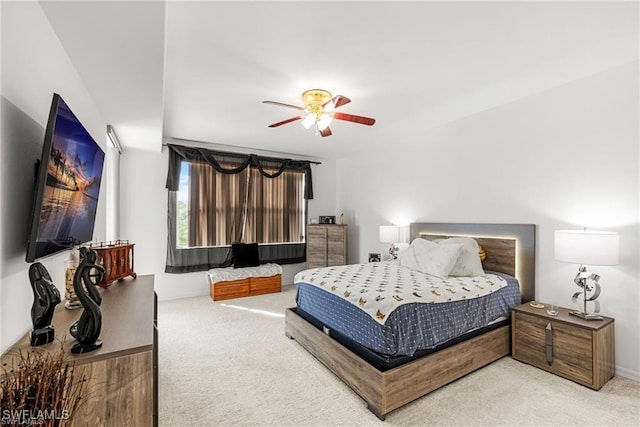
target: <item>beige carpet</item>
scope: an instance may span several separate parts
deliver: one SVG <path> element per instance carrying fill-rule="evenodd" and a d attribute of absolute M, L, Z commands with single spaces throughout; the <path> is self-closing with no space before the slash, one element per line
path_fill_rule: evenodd
<path fill-rule="evenodd" d="M 546 426 L 640 426 L 640 383 L 616 376 L 597 392 L 506 357 L 478 371 L 388 414 L 384 423 L 367 410 L 365 402 L 295 342 L 285 337 L 283 309 L 294 305 L 295 289 L 286 286 L 284 293 L 214 302 L 208 296 L 161 302 L 159 308 L 160 426 L 417 426 L 429 425 Z"/>

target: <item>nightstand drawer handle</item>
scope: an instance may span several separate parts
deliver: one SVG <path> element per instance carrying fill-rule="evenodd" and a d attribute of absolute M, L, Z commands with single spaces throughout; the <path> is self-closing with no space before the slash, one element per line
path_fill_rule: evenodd
<path fill-rule="evenodd" d="M 546 357 L 546 361 L 550 364 L 552 364 L 553 360 L 553 332 L 551 324 L 547 324 L 547 325 L 545 329 L 545 341 Z"/>

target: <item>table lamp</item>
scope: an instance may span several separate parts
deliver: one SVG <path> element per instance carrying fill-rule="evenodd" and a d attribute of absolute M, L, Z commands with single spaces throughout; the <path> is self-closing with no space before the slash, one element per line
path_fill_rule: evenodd
<path fill-rule="evenodd" d="M 600 305 L 596 300 L 600 294 L 599 275 L 587 272 L 587 264 L 596 265 L 618 265 L 619 249 L 619 237 L 617 232 L 589 231 L 585 230 L 556 230 L 554 239 L 555 247 L 555 260 L 566 262 L 580 264 L 577 274 L 574 281 L 582 290 L 573 294 L 572 301 L 576 301 L 581 297 L 583 301 L 583 311 L 571 311 L 570 314 L 589 320 L 602 320 L 602 317 L 596 314 L 600 311 Z M 590 314 L 587 310 L 587 301 L 594 301 L 594 312 Z M 588 298 L 587 293 L 593 291 L 592 295 Z"/>
<path fill-rule="evenodd" d="M 399 227 L 395 225 L 384 225 L 379 227 L 379 238 L 380 242 L 385 243 L 390 243 L 389 253 L 393 259 L 397 259 L 397 255 L 399 248 L 394 244 L 399 242 Z"/>

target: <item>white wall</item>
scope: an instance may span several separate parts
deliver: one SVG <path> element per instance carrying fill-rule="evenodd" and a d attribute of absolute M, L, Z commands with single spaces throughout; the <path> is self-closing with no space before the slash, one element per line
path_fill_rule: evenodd
<path fill-rule="evenodd" d="M 208 295 L 210 291 L 205 272 L 178 274 L 164 273 L 166 256 L 167 222 L 167 191 L 165 187 L 168 164 L 168 151 L 154 152 L 132 149 L 125 149 L 120 160 L 121 180 L 120 184 L 121 192 L 120 200 L 121 208 L 121 232 L 119 238 L 129 240 L 135 244 L 135 269 L 137 274 L 154 274 L 156 290 L 160 299 L 171 299 L 202 295 Z M 323 161 L 323 164 L 312 166 L 314 190 L 314 199 L 309 202 L 309 216 L 330 215 L 335 213 L 335 161 Z M 305 264 L 283 265 L 283 285 L 293 284 L 293 275 L 304 268 Z"/>
<path fill-rule="evenodd" d="M 491 223 L 531 223 L 537 225 L 536 270 L 536 299 L 571 307 L 571 294 L 579 289 L 572 283 L 578 266 L 555 261 L 553 253 L 553 232 L 557 229 L 579 229 L 583 226 L 595 229 L 618 231 L 620 235 L 620 265 L 609 267 L 591 267 L 600 274 L 603 290 L 599 299 L 603 314 L 616 318 L 616 370 L 618 374 L 640 380 L 640 329 L 639 220 L 639 124 L 638 61 L 551 90 L 468 117 L 432 131 L 414 135 L 398 135 L 398 141 L 389 141 L 389 147 L 337 161 L 337 210 L 343 210 L 355 227 L 350 233 L 349 262 L 365 262 L 368 252 L 385 252 L 388 246 L 378 242 L 378 225 L 413 221 Z"/>
<path fill-rule="evenodd" d="M 96 140 L 105 149 L 106 125 L 37 2 L 1 2 L 1 32 L 2 76 L 1 99 L 2 115 L 0 185 L 1 208 L 0 229 L 0 352 L 5 350 L 31 328 L 30 310 L 33 300 L 25 256 L 34 192 L 34 163 L 41 156 L 45 128 L 53 92 L 60 94 Z M 41 261 L 49 271 L 56 285 L 64 296 L 64 261 L 70 258 L 72 252 L 67 252 Z M 101 191 L 94 235 L 94 240 L 103 240 L 105 235 L 105 202 Z"/>

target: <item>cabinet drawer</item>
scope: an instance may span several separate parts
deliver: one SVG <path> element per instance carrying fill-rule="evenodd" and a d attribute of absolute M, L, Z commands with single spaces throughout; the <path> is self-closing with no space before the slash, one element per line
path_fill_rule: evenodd
<path fill-rule="evenodd" d="M 593 335 L 592 331 L 576 326 L 517 312 L 514 315 L 514 339 L 513 358 L 522 361 L 580 383 L 589 385 L 593 383 Z M 551 328 L 551 351 L 549 355 L 551 362 L 547 360 L 546 338 L 548 324 Z"/>
<path fill-rule="evenodd" d="M 245 279 L 225 282 L 219 282 L 210 285 L 211 287 L 211 295 L 214 301 L 243 297 L 247 296 L 249 295 L 250 285 L 249 278 Z"/>
<path fill-rule="evenodd" d="M 279 292 L 281 291 L 281 275 L 275 275 L 270 277 L 252 277 L 250 280 L 250 295 L 256 295 L 268 293 Z"/>

